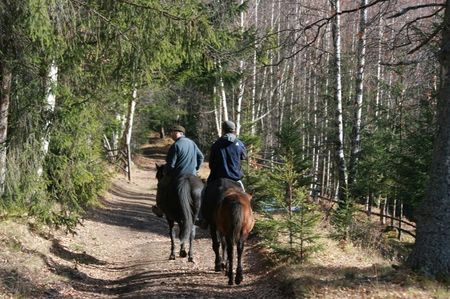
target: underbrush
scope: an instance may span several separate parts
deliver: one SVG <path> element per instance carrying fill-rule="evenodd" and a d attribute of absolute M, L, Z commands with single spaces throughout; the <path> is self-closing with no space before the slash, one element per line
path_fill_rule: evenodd
<path fill-rule="evenodd" d="M 392 230 L 386 231 L 385 226 L 379 223 L 371 221 L 370 219 L 361 217 L 357 218 L 356 217 L 349 227 L 349 235 L 351 242 L 355 245 L 367 250 L 375 250 L 385 258 L 399 263 L 403 263 L 411 250 L 412 243 L 407 238 L 400 240 L 398 239 L 396 231 Z"/>

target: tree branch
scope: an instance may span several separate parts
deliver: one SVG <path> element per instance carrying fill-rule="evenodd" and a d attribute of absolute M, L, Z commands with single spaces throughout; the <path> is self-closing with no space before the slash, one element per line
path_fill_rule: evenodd
<path fill-rule="evenodd" d="M 430 7 L 440 7 L 440 8 L 436 13 L 443 9 L 445 6 L 445 4 L 443 3 L 428 3 L 430 4 L 425 4 L 413 6 L 409 6 L 405 8 L 399 12 L 391 16 L 387 17 L 387 19 L 390 19 L 399 17 L 403 15 L 412 10 L 415 10 Z"/>

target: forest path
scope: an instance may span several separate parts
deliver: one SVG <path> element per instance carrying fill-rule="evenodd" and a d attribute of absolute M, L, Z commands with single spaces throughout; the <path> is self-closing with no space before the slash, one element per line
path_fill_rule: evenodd
<path fill-rule="evenodd" d="M 74 236 L 70 235 L 60 238 L 58 254 L 60 258 L 76 260 L 75 268 L 59 269 L 58 273 L 65 273 L 70 280 L 71 289 L 63 292 L 71 298 L 284 298 L 283 294 L 273 280 L 269 269 L 262 265 L 261 259 L 251 240 L 247 244 L 244 261 L 244 282 L 238 286 L 228 286 L 224 273 L 213 272 L 214 259 L 208 232 L 198 228 L 194 248 L 195 263 L 189 263 L 186 258 L 168 259 L 170 251 L 170 241 L 166 219 L 156 217 L 151 211 L 151 207 L 155 202 L 156 189 L 155 162 L 162 162 L 163 155 L 155 148 L 149 147 L 144 150 L 144 156 L 136 157 L 132 170 L 132 179 L 130 183 L 122 174 L 115 177 L 111 187 L 102 200 L 102 207 L 94 209 L 78 228 Z"/>

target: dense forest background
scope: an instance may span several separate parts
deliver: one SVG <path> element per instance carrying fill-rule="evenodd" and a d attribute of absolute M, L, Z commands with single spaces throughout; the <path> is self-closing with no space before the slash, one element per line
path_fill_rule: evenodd
<path fill-rule="evenodd" d="M 338 199 L 342 203 L 355 202 L 375 206 L 382 204 L 394 214 L 404 212 L 409 219 L 416 220 L 416 209 L 426 197 L 432 154 L 433 140 L 437 133 L 438 95 L 441 86 L 440 63 L 442 32 L 446 30 L 445 1 L 362 0 L 270 1 L 252 0 L 246 1 L 188 0 L 181 5 L 175 1 L 129 0 L 31 0 L 19 1 L 1 0 L 0 5 L 0 79 L 0 187 L 2 215 L 6 217 L 30 217 L 45 223 L 72 227 L 107 186 L 105 143 L 112 149 L 124 149 L 128 146 L 136 153 L 151 129 L 163 134 L 173 123 L 181 123 L 206 154 L 212 141 L 219 135 L 221 121 L 229 119 L 236 122 L 238 134 L 250 151 L 249 178 L 258 164 L 285 163 L 292 165 L 301 178 L 291 183 L 304 186 L 309 194 Z"/>

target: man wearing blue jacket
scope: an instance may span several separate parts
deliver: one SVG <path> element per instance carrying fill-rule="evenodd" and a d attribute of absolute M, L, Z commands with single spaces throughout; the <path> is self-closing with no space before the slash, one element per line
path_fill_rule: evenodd
<path fill-rule="evenodd" d="M 164 170 L 164 176 L 161 183 L 167 187 L 178 178 L 183 175 L 190 174 L 196 175 L 204 159 L 204 156 L 196 144 L 190 139 L 185 136 L 185 128 L 179 125 L 176 125 L 172 127 L 170 134 L 171 138 L 175 141 L 171 146 L 166 157 L 166 164 Z M 153 206 L 152 210 L 157 216 L 162 217 L 164 212 L 157 206 Z"/>
<path fill-rule="evenodd" d="M 218 179 L 225 178 L 235 181 L 245 192 L 241 179 L 243 178 L 243 173 L 241 167 L 241 161 L 247 158 L 246 149 L 242 141 L 238 139 L 235 133 L 236 125 L 230 121 L 224 121 L 222 124 L 222 136 L 215 141 L 211 148 L 209 159 L 210 174 L 207 180 L 207 185 Z M 199 218 L 196 224 L 202 229 L 206 229 L 208 227 L 208 223 L 200 211 Z M 203 201 L 209 200 L 208 186 L 207 186 L 204 193 Z M 201 204 L 209 205 L 210 203 L 206 202 Z"/>

